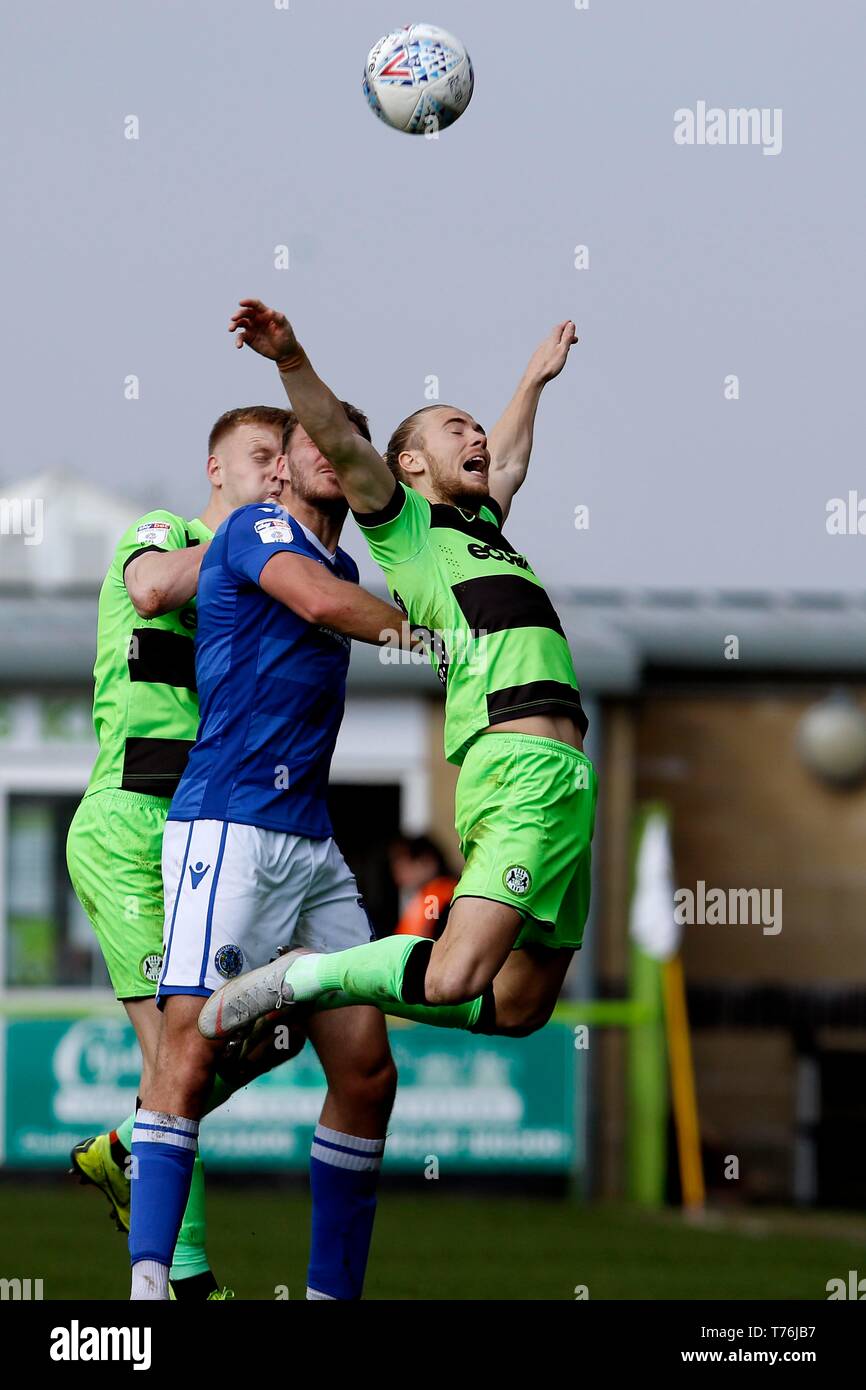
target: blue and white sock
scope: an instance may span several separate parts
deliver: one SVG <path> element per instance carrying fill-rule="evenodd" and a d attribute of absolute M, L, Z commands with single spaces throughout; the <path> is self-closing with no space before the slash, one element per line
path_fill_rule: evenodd
<path fill-rule="evenodd" d="M 376 1209 L 376 1195 L 385 1140 L 361 1138 L 336 1131 L 320 1124 L 316 1128 L 311 1151 L 310 1180 L 312 1199 L 312 1230 L 307 1299 L 356 1300 L 361 1299 Z"/>
<path fill-rule="evenodd" d="M 199 1122 L 175 1115 L 138 1109 L 132 1134 L 131 1205 L 129 1248 L 133 1272 L 132 1299 L 168 1299 L 168 1273 L 187 1201 L 198 1144 Z"/>

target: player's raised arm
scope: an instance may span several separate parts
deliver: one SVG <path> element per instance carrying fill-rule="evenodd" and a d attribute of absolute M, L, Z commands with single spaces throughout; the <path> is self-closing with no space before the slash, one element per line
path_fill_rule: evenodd
<path fill-rule="evenodd" d="M 571 320 L 558 324 L 534 352 L 511 401 L 490 434 L 488 442 L 491 456 L 489 476 L 489 492 L 502 508 L 503 518 L 507 516 L 513 496 L 525 479 L 532 448 L 535 417 L 543 387 L 563 370 L 570 349 L 577 341 L 574 324 Z"/>
<path fill-rule="evenodd" d="M 378 511 L 390 500 L 395 488 L 394 479 L 383 459 L 369 442 L 356 432 L 337 398 L 315 372 L 285 316 L 255 299 L 244 299 L 233 316 L 229 327 L 231 332 L 237 332 L 236 345 L 250 347 L 261 355 L 276 362 L 291 405 L 305 431 L 337 471 L 345 497 L 354 511 L 365 513 Z"/>

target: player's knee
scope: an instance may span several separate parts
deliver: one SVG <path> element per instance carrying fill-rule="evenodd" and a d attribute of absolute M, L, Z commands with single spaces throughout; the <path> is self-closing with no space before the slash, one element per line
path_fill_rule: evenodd
<path fill-rule="evenodd" d="M 489 983 L 488 972 L 479 967 L 469 967 L 447 963 L 437 966 L 432 960 L 426 972 L 424 984 L 425 1000 L 432 1005 L 452 1005 L 468 1002 L 482 993 Z"/>
<path fill-rule="evenodd" d="M 544 1027 L 552 1015 L 553 1004 L 540 1006 L 513 1001 L 509 1001 L 502 1004 L 497 1000 L 496 1009 L 496 1031 L 499 1035 L 517 1038 L 527 1037 Z"/>
<path fill-rule="evenodd" d="M 172 1103 L 151 1105 L 147 1108 L 164 1108 L 178 1113 L 192 1116 L 201 1106 L 211 1090 L 218 1055 L 215 1047 L 205 1042 L 198 1033 L 195 1014 L 175 1012 L 173 1016 L 167 1015 L 155 1063 L 151 1071 L 149 1087 L 142 1094 L 172 1097 Z"/>
<path fill-rule="evenodd" d="M 277 1066 L 294 1058 L 303 1050 L 308 1036 L 303 1026 L 281 1023 L 274 1023 L 265 1018 L 258 1021 L 249 1036 L 241 1042 L 229 1043 L 220 1059 L 217 1070 L 223 1081 L 233 1090 L 240 1089 Z"/>

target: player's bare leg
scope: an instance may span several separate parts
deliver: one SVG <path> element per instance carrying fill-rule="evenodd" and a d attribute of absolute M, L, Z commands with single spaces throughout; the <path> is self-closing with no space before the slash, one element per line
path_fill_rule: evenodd
<path fill-rule="evenodd" d="M 516 951 L 512 951 L 494 981 L 496 1033 L 520 1037 L 536 1031 L 547 1023 L 559 998 L 574 952 L 566 948 L 551 949 L 534 943 L 528 943 Z"/>
<path fill-rule="evenodd" d="M 237 1061 L 222 1066 L 225 1044 L 206 1041 L 197 1028 L 198 1016 L 205 1001 L 201 996 L 173 995 L 166 998 L 156 1060 L 150 1085 L 142 1093 L 142 1105 L 151 1109 L 180 1114 L 197 1121 L 228 1099 L 228 1094 L 296 1055 L 304 1045 L 305 1033 L 294 1020 L 286 1024 L 276 1015 L 262 1021 Z M 223 1087 L 214 1084 L 218 1075 L 228 1083 Z M 282 1037 L 287 1027 L 288 1041 Z"/>
<path fill-rule="evenodd" d="M 511 954 L 523 920 L 521 913 L 507 904 L 484 898 L 462 897 L 452 903 L 444 933 L 433 945 L 424 977 L 424 995 L 429 1004 L 455 1004 L 475 998 L 491 985 Z"/>
<path fill-rule="evenodd" d="M 495 900 L 466 896 L 455 901 L 442 936 L 435 944 L 424 938 L 393 937 L 328 955 L 297 951 L 233 981 L 211 996 L 198 1022 L 207 1037 L 230 1035 L 233 1026 L 225 1017 L 249 1019 L 280 1000 L 321 1010 L 340 1010 L 361 1002 L 374 1004 L 385 1013 L 439 1026 L 460 1028 L 478 1032 L 525 1036 L 545 1025 L 557 999 L 573 953 L 567 948 L 548 949 L 531 941 L 513 950 L 524 920 L 520 911 Z"/>
<path fill-rule="evenodd" d="M 397 1073 L 390 1050 L 384 1016 L 378 1009 L 366 1006 L 357 1006 L 313 1015 L 308 1024 L 309 1038 L 322 1064 L 328 1083 L 328 1091 L 320 1117 L 323 1125 L 372 1139 L 384 1138 L 396 1091 Z"/>
<path fill-rule="evenodd" d="M 513 1036 L 526 1036 L 546 1024 L 559 996 L 574 951 L 566 949 L 550 949 L 529 941 L 518 950 L 512 948 L 522 925 L 522 914 L 495 900 L 461 896 L 453 905 L 443 935 L 433 946 L 423 979 L 424 997 L 427 1003 L 445 1005 L 466 1002 L 486 993 L 492 993 L 492 1006 L 478 1031 Z"/>
<path fill-rule="evenodd" d="M 512 947 L 522 924 L 522 915 L 505 904 L 481 898 L 461 897 L 453 904 L 443 936 L 434 944 L 423 980 L 426 999 L 432 1004 L 458 1003 L 477 997 L 492 983 L 495 1003 L 495 1031 L 519 1037 L 537 1030 L 547 1022 L 560 993 L 574 951 L 566 949 L 548 949 L 531 941 L 516 951 Z"/>
<path fill-rule="evenodd" d="M 140 1093 L 150 1082 L 155 1061 L 161 1024 L 160 1014 L 153 996 L 136 999 L 123 1000 L 123 1004 L 130 1022 L 134 1028 L 142 1056 L 142 1065 Z"/>
<path fill-rule="evenodd" d="M 204 1000 L 199 996 L 177 994 L 166 999 L 154 1073 L 150 1084 L 142 1093 L 142 1107 L 150 1110 L 182 1115 L 197 1122 L 203 1114 L 216 1073 L 221 1047 L 202 1038 L 196 1025 Z"/>

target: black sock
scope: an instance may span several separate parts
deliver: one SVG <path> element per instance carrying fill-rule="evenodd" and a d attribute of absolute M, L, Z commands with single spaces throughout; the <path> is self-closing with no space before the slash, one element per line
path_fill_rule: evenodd
<path fill-rule="evenodd" d="M 468 1031 L 478 1034 L 485 1034 L 492 1035 L 497 1033 L 495 1000 L 493 986 L 489 985 L 483 992 L 481 1010 L 476 1023 L 470 1027 Z"/>
<path fill-rule="evenodd" d="M 171 1287 L 178 1301 L 186 1299 L 193 1300 L 206 1300 L 211 1293 L 218 1289 L 218 1284 L 212 1272 L 208 1271 L 182 1279 L 170 1279 Z"/>
<path fill-rule="evenodd" d="M 428 939 L 417 943 L 411 951 L 405 964 L 400 993 L 403 1003 L 429 1005 L 425 994 L 424 985 L 427 970 L 434 943 Z"/>
<path fill-rule="evenodd" d="M 119 1168 L 124 1169 L 126 1161 L 129 1156 L 129 1152 L 119 1139 L 117 1135 L 116 1131 L 112 1131 L 115 1137 L 110 1142 L 110 1151 L 112 1159 Z M 140 1097 L 136 1095 L 135 1110 L 136 1114 L 142 1103 Z"/>
<path fill-rule="evenodd" d="M 129 1152 L 116 1136 L 110 1143 L 110 1151 L 113 1162 L 120 1168 L 124 1169 Z"/>

